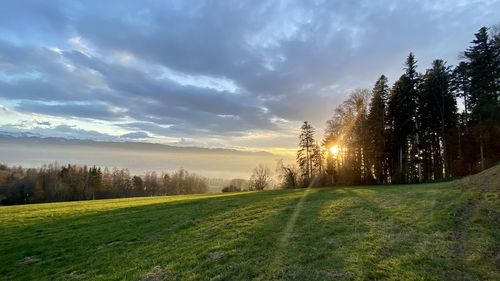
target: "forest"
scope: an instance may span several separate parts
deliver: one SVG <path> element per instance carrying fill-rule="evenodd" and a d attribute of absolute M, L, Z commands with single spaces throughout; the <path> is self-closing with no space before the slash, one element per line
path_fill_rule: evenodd
<path fill-rule="evenodd" d="M 206 179 L 182 169 L 171 173 L 164 172 L 159 174 L 155 172 L 147 172 L 144 176 L 131 175 L 128 169 L 111 169 L 67 164 L 62 166 L 55 163 L 37 169 L 31 168 L 14 167 L 10 168 L 4 165 L 0 165 L 0 203 L 5 205 L 86 200 L 146 196 L 175 195 L 182 194 L 203 193 L 207 192 L 207 184 Z"/>
<path fill-rule="evenodd" d="M 308 121 L 304 122 L 301 128 L 296 164 L 279 162 L 276 168 L 277 182 L 275 186 L 283 188 L 342 185 L 416 183 L 447 180 L 479 172 L 497 163 L 500 158 L 500 147 L 498 143 L 500 132 L 500 29 L 481 27 L 471 44 L 460 56 L 460 63 L 455 67 L 437 58 L 425 72 L 419 72 L 414 54 L 410 53 L 405 61 L 404 72 L 391 86 L 386 76 L 381 75 L 372 90 L 356 89 L 333 112 L 333 117 L 327 121 L 323 139 L 315 140 L 315 129 Z M 172 173 L 149 172 L 141 176 L 133 175 L 126 169 L 113 169 L 72 165 L 61 166 L 53 164 L 37 169 L 29 169 L 0 165 L 0 204 L 17 204 L 127 197 L 203 193 L 207 191 L 207 180 L 182 169 Z M 250 180 L 234 179 L 221 191 L 263 190 L 272 186 L 272 176 L 268 167 L 261 165 L 254 169 Z M 459 103 L 464 105 L 459 111 Z"/>
<path fill-rule="evenodd" d="M 494 165 L 500 158 L 499 138 L 500 134 L 500 29 L 481 27 L 470 45 L 460 56 L 460 63 L 456 66 L 451 66 L 441 59 L 434 60 L 430 68 L 421 74 L 417 68 L 417 60 L 411 52 L 405 61 L 404 72 L 391 86 L 384 74 L 377 80 L 372 90 L 358 89 L 352 92 L 347 99 L 335 109 L 333 116 L 327 123 L 323 139 L 319 142 L 314 139 L 315 130 L 310 123 L 304 122 L 301 128 L 299 148 L 297 155 L 297 165 L 281 165 L 279 171 L 285 187 L 303 186 L 347 185 L 399 183 L 416 183 L 445 180 L 476 173 Z M 463 109 L 459 112 L 458 103 L 463 103 Z"/>
<path fill-rule="evenodd" d="M 54 163 L 37 168 L 9 167 L 0 163 L 0 205 L 8 205 L 55 202 L 103 199 L 152 196 L 161 196 L 187 194 L 199 194 L 208 192 L 210 179 L 191 173 L 183 168 L 173 172 L 164 172 L 158 173 L 154 171 L 147 172 L 143 175 L 132 175 L 128 169 L 124 168 L 120 169 L 116 168 L 111 169 L 92 166 L 67 164 L 63 165 Z M 220 191 L 228 192 L 262 190 L 270 186 L 272 182 L 270 169 L 262 164 L 252 170 L 250 179 L 233 179 Z"/>

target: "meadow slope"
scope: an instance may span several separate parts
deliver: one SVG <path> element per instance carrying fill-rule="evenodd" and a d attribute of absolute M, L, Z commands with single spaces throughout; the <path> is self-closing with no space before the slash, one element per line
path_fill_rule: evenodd
<path fill-rule="evenodd" d="M 432 184 L 366 187 L 345 187 L 223 194 L 123 199 L 0 207 L 0 280 L 327 280 L 336 279 L 354 280 L 377 279 L 412 280 L 500 280 L 500 248 L 500 168 L 496 167 L 478 175 L 458 181 Z"/>

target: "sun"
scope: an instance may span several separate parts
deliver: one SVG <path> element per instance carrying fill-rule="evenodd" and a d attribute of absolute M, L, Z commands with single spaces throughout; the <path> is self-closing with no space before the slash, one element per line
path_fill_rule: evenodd
<path fill-rule="evenodd" d="M 335 146 L 330 147 L 330 152 L 334 155 L 336 155 L 338 153 L 339 149 L 337 145 L 333 145 Z"/>

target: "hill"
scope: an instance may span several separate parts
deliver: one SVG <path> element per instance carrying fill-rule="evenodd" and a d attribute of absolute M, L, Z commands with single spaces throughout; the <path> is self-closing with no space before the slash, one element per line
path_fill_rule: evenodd
<path fill-rule="evenodd" d="M 110 141 L 86 139 L 80 139 L 57 137 L 46 137 L 28 132 L 16 133 L 12 133 L 0 131 L 0 141 L 5 142 L 14 142 L 26 145 L 44 144 L 47 145 L 67 145 L 82 146 L 110 148 L 117 148 L 127 150 L 140 150 L 163 151 L 173 151 L 181 153 L 200 153 L 209 154 L 207 153 L 237 155 L 242 154 L 249 155 L 272 156 L 271 153 L 263 151 L 246 151 L 224 148 L 211 148 L 191 146 L 176 146 L 158 143 L 152 143 L 133 141 Z"/>
<path fill-rule="evenodd" d="M 24 167 L 37 167 L 54 162 L 93 166 L 127 168 L 134 174 L 143 174 L 147 171 L 171 171 L 183 168 L 196 173 L 203 177 L 228 179 L 237 178 L 248 178 L 253 168 L 262 163 L 266 165 L 271 169 L 275 168 L 277 160 L 294 161 L 294 156 L 286 154 L 280 155 L 262 151 L 244 151 L 232 149 L 172 146 L 161 144 L 133 142 L 118 142 L 55 138 L 45 138 L 30 134 L 24 134 L 11 136 L 0 131 L 0 163 L 9 165 L 20 165 Z"/>
<path fill-rule="evenodd" d="M 353 280 L 376 279 L 413 280 L 499 280 L 500 250 L 500 199 L 500 165 L 481 174 L 454 182 L 414 185 L 309 189 L 225 194 L 124 199 L 0 207 L 0 279 L 5 280 L 274 280 Z"/>

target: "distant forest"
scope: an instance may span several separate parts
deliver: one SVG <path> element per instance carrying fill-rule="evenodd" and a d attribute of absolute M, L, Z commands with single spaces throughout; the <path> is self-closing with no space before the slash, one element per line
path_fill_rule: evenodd
<path fill-rule="evenodd" d="M 0 163 L 0 205 L 6 205 L 40 203 L 117 198 L 148 196 L 161 196 L 187 194 L 196 194 L 208 192 L 208 179 L 182 169 L 169 173 L 146 172 L 143 176 L 131 175 L 128 169 L 112 169 L 81 165 L 60 165 L 55 163 L 38 168 L 8 167 Z M 233 179 L 223 188 L 221 192 L 231 192 L 249 190 L 262 190 L 271 185 L 271 174 L 269 169 L 262 164 L 253 169 L 250 179 Z"/>
<path fill-rule="evenodd" d="M 165 173 L 148 172 L 143 176 L 134 176 L 126 169 L 113 169 L 72 165 L 49 164 L 38 169 L 30 168 L 14 167 L 10 168 L 4 165 L 0 165 L 0 203 L 5 205 L 84 200 L 146 196 L 171 195 L 197 193 L 203 193 L 207 192 L 208 187 L 205 179 L 182 169 L 172 173 Z"/>
<path fill-rule="evenodd" d="M 327 126 L 321 141 L 315 141 L 315 130 L 309 122 L 304 122 L 301 128 L 296 164 L 278 162 L 276 170 L 280 188 L 293 188 L 315 186 L 402 183 L 416 183 L 445 180 L 478 172 L 500 161 L 500 29 L 483 27 L 475 35 L 470 47 L 461 54 L 461 60 L 457 66 L 448 66 L 445 61 L 438 59 L 423 73 L 418 72 L 416 59 L 412 53 L 408 55 L 402 76 L 390 86 L 387 78 L 383 75 L 376 81 L 373 90 L 360 89 L 353 91 L 345 101 L 335 109 L 332 119 L 327 121 Z M 161 173 L 149 172 L 142 176 L 132 176 L 127 169 L 113 169 L 71 165 L 61 166 L 54 164 L 37 169 L 11 168 L 0 164 L 0 204 L 17 204 L 142 196 L 169 195 L 207 192 L 207 180 L 183 170 L 172 173 Z M 234 179 L 222 191 L 261 190 L 271 186 L 271 174 L 268 167 L 261 165 L 254 169 L 250 180 Z M 463 102 L 464 108 L 460 113 L 456 101 Z"/>
<path fill-rule="evenodd" d="M 319 186 L 339 184 L 361 184 L 416 183 L 442 180 L 475 173 L 495 164 L 500 158 L 500 29 L 482 27 L 476 34 L 470 46 L 460 56 L 461 61 L 454 68 L 441 59 L 434 60 L 430 68 L 423 73 L 418 72 L 416 59 L 412 53 L 408 55 L 402 76 L 391 87 L 383 74 L 375 83 L 373 90 L 355 90 L 334 112 L 333 118 L 327 121 L 327 126 L 321 143 L 314 140 L 315 129 L 306 121 L 301 128 L 299 148 L 297 155 L 297 165 L 281 165 L 279 170 L 284 186 Z M 465 105 L 463 112 L 458 112 L 457 99 Z"/>

